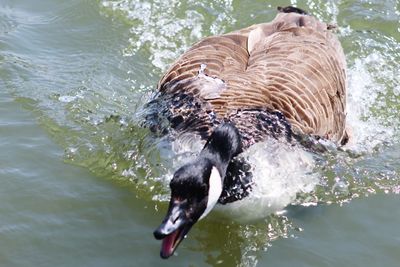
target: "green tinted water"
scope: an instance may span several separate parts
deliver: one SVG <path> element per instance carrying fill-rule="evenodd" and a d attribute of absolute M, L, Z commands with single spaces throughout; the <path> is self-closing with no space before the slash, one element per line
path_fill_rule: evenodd
<path fill-rule="evenodd" d="M 138 112 L 149 97 L 163 71 L 174 58 L 201 37 L 225 32 L 274 18 L 274 6 L 291 4 L 287 1 L 169 1 L 95 1 L 73 0 L 15 1 L 1 0 L 0 8 L 0 180 L 0 266 L 185 266 L 398 266 L 400 246 L 398 196 L 400 189 L 400 151 L 399 138 L 400 84 L 398 63 L 400 59 L 400 4 L 395 1 L 291 1 L 322 19 L 337 23 L 349 65 L 349 122 L 353 129 L 355 142 L 349 146 L 353 153 L 336 151 L 324 157 L 315 171 L 321 180 L 313 193 L 298 197 L 298 204 L 287 208 L 284 216 L 275 216 L 245 224 L 213 214 L 198 224 L 178 249 L 178 256 L 164 262 L 158 258 L 159 244 L 150 234 L 164 216 L 168 191 L 165 185 L 172 160 L 166 142 L 153 137 L 138 126 Z"/>

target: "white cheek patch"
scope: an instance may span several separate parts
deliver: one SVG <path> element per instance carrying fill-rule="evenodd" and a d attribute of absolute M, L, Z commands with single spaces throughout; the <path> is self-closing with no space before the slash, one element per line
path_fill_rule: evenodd
<path fill-rule="evenodd" d="M 205 210 L 201 216 L 199 220 L 205 217 L 212 209 L 216 204 L 222 192 L 222 181 L 221 176 L 219 172 L 216 167 L 213 167 L 210 175 L 209 182 L 209 186 L 208 197 L 207 206 Z"/>

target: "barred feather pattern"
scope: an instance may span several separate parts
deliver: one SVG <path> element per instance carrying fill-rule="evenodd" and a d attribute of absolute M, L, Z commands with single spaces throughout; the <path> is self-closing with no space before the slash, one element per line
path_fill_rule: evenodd
<path fill-rule="evenodd" d="M 246 149 L 250 146 L 265 139 L 268 136 L 278 139 L 282 138 L 289 143 L 300 138 L 293 134 L 289 123 L 281 112 L 274 112 L 264 109 L 239 109 L 222 119 L 217 116 L 208 102 L 202 101 L 190 94 L 186 94 L 179 92 L 174 94 L 164 94 L 157 97 L 146 105 L 147 109 L 145 121 L 145 125 L 153 131 L 165 134 L 171 129 L 174 131 L 169 133 L 174 137 L 188 133 L 195 133 L 205 140 L 211 135 L 213 129 L 223 122 L 229 122 L 234 124 L 241 134 L 242 148 Z"/>
<path fill-rule="evenodd" d="M 346 76 L 346 64 L 342 48 L 335 34 L 331 32 L 331 26 L 319 21 L 310 15 L 294 13 L 279 13 L 272 22 L 259 24 L 234 32 L 219 36 L 208 37 L 198 42 L 173 63 L 158 84 L 160 96 L 189 96 L 197 103 L 197 108 L 180 108 L 177 102 L 171 102 L 169 110 L 174 118 L 182 115 L 180 127 L 185 131 L 202 129 L 203 137 L 208 135 L 213 126 L 224 120 L 233 120 L 243 135 L 250 131 L 256 131 L 256 123 L 251 127 L 248 121 L 240 119 L 240 113 L 258 110 L 282 115 L 289 124 L 292 131 L 296 134 L 317 136 L 328 139 L 338 144 L 344 144 L 348 138 L 345 128 Z M 251 115 L 252 121 L 258 117 Z"/>

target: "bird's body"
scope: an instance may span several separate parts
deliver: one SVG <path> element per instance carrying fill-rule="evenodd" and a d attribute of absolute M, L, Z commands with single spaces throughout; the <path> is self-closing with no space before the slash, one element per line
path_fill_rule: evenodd
<path fill-rule="evenodd" d="M 189 132 L 199 134 L 207 142 L 198 159 L 181 167 L 175 174 L 171 182 L 171 199 L 168 213 L 160 227 L 154 233 L 157 239 L 164 239 L 161 256 L 165 258 L 169 257 L 194 223 L 205 216 L 216 203 L 215 196 L 220 196 L 219 202 L 239 200 L 247 194 L 232 196 L 228 186 L 238 187 L 231 173 L 236 169 L 235 157 L 254 143 L 270 138 L 281 138 L 290 143 L 299 136 L 308 136 L 327 139 L 339 145 L 344 144 L 348 138 L 345 125 L 346 85 L 346 64 L 342 48 L 337 38 L 330 30 L 331 26 L 321 22 L 297 8 L 287 7 L 278 9 L 280 11 L 272 22 L 259 24 L 237 31 L 219 36 L 207 37 L 194 45 L 172 64 L 158 84 L 158 95 L 147 106 L 154 107 L 153 112 L 148 117 L 150 127 L 154 129 L 159 128 L 160 118 L 165 117 L 176 132 L 183 133 Z M 239 182 L 239 187 L 247 187 Z"/>
<path fill-rule="evenodd" d="M 171 101 L 168 106 L 175 127 L 185 131 L 199 132 L 206 139 L 215 125 L 223 121 L 232 121 L 244 135 L 251 130 L 256 130 L 255 124 L 247 122 L 257 120 L 257 110 L 264 110 L 269 113 L 278 111 L 282 113 L 294 132 L 326 138 L 338 144 L 346 143 L 347 137 L 345 129 L 346 79 L 346 65 L 342 48 L 336 36 L 329 30 L 330 26 L 311 16 L 292 12 L 288 13 L 279 13 L 272 22 L 254 25 L 238 31 L 218 36 L 207 37 L 194 45 L 177 60 L 172 65 L 159 82 L 158 89 L 161 95 L 182 98 L 177 104 Z M 265 137 L 265 133 L 260 135 L 255 134 L 252 140 L 247 140 L 249 145 Z M 196 103 L 190 107 L 189 102 Z"/>

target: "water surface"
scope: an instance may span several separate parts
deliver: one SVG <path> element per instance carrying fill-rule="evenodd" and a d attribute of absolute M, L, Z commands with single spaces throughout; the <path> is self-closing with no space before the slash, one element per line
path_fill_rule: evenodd
<path fill-rule="evenodd" d="M 82 0 L 60 1 L 1 0 L 0 5 L 0 170 L 0 266 L 7 266 L 189 266 L 398 266 L 400 246 L 398 196 L 400 189 L 400 144 L 399 140 L 400 78 L 400 4 L 395 1 L 228 1 L 165 1 L 154 0 L 88 1 Z M 205 36 L 223 33 L 253 24 L 271 20 L 276 15 L 275 6 L 293 4 L 306 9 L 321 19 L 338 24 L 338 34 L 344 48 L 348 64 L 348 120 L 355 140 L 343 150 L 336 150 L 316 159 L 304 177 L 314 184 L 306 193 L 298 194 L 292 190 L 295 198 L 290 205 L 278 214 L 268 216 L 262 206 L 248 213 L 261 213 L 263 218 L 244 223 L 220 210 L 211 214 L 197 225 L 179 248 L 176 256 L 165 262 L 158 258 L 159 244 L 150 234 L 164 216 L 169 192 L 166 185 L 174 168 L 182 162 L 182 158 L 196 153 L 196 147 L 181 146 L 176 152 L 166 140 L 155 137 L 139 126 L 141 109 L 155 89 L 158 80 L 170 63 L 194 42 Z M 287 183 L 288 189 L 294 189 L 297 183 Z"/>

